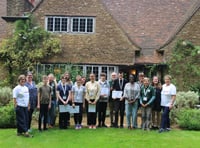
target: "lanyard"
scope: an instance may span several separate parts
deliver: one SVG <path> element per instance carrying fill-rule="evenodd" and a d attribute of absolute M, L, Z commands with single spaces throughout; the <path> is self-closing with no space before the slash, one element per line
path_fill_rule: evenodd
<path fill-rule="evenodd" d="M 122 83 L 120 83 L 120 78 L 119 81 L 120 90 L 122 90 L 123 87 L 123 78 L 122 81 L 121 80 Z"/>
<path fill-rule="evenodd" d="M 66 91 L 66 83 L 63 88 L 63 85 L 61 83 L 63 93 L 65 97 Z"/>
<path fill-rule="evenodd" d="M 149 85 L 146 89 L 146 91 L 144 86 L 144 95 L 146 98 L 149 88 L 148 90 Z"/>

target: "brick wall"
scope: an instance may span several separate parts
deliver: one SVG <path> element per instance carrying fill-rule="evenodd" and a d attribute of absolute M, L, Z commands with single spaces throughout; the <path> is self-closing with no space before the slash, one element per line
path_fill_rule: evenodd
<path fill-rule="evenodd" d="M 96 21 L 95 34 L 89 35 L 58 34 L 62 41 L 63 53 L 58 57 L 53 57 L 48 61 L 44 62 L 64 63 L 68 62 L 75 63 L 108 64 L 129 65 L 134 63 L 135 52 L 136 48 L 129 40 L 117 23 L 105 9 L 103 5 L 97 0 L 85 0 L 81 3 L 76 0 L 65 1 L 49 0 L 44 0 L 38 9 L 35 10 L 34 14 L 42 27 L 44 26 L 45 20 L 45 15 L 55 15 L 78 16 L 96 16 Z"/>
<path fill-rule="evenodd" d="M 6 22 L 1 18 L 2 16 L 6 16 L 7 11 L 6 13 L 7 9 L 6 11 L 7 0 L 1 0 L 0 2 L 0 27 L 1 25 L 0 30 L 0 41 L 5 37 L 6 31 Z"/>

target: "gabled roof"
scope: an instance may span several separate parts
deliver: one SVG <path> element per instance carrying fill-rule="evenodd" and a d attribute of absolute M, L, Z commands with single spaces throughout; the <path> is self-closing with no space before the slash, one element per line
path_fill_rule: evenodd
<path fill-rule="evenodd" d="M 177 32 L 184 23 L 193 15 L 196 8 L 200 6 L 200 0 L 101 0 L 107 9 L 110 13 L 120 25 L 124 31 L 132 41 L 134 43 L 142 49 L 159 49 L 169 41 Z"/>

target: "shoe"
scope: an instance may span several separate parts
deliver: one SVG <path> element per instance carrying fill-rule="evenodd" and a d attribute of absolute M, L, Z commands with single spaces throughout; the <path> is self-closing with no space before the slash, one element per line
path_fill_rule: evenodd
<path fill-rule="evenodd" d="M 89 125 L 89 129 L 92 129 L 94 127 L 90 126 Z"/>
<path fill-rule="evenodd" d="M 82 129 L 82 125 L 78 125 L 78 128 L 81 129 Z"/>
<path fill-rule="evenodd" d="M 117 125 L 115 125 L 114 128 L 119 128 L 119 126 Z"/>
<path fill-rule="evenodd" d="M 46 131 L 49 129 L 47 128 L 42 129 L 45 131 Z"/>
<path fill-rule="evenodd" d="M 131 126 L 128 126 L 128 129 L 131 130 Z"/>
<path fill-rule="evenodd" d="M 124 128 L 123 125 L 120 125 L 120 128 Z"/>
<path fill-rule="evenodd" d="M 22 136 L 24 134 L 22 133 L 17 133 L 17 136 Z"/>
<path fill-rule="evenodd" d="M 28 133 L 31 133 L 32 131 L 32 129 L 28 129 Z"/>
<path fill-rule="evenodd" d="M 97 127 L 100 128 L 102 127 L 99 123 Z"/>
<path fill-rule="evenodd" d="M 76 124 L 75 129 L 78 130 L 79 128 L 78 124 L 77 126 Z"/>
<path fill-rule="evenodd" d="M 165 131 L 167 132 L 171 131 L 171 128 L 166 128 Z"/>
<path fill-rule="evenodd" d="M 165 131 L 163 128 L 160 128 L 158 132 L 159 133 L 161 133 Z"/>
<path fill-rule="evenodd" d="M 32 138 L 33 136 L 34 135 L 30 135 L 27 131 L 25 134 L 24 132 L 24 137 L 28 137 Z"/>
<path fill-rule="evenodd" d="M 96 128 L 95 124 L 94 126 L 92 126 L 93 129 L 97 129 Z"/>
<path fill-rule="evenodd" d="M 51 125 L 49 125 L 48 128 L 53 128 L 53 126 Z"/>
<path fill-rule="evenodd" d="M 103 124 L 102 123 L 102 127 L 107 128 L 107 125 Z"/>

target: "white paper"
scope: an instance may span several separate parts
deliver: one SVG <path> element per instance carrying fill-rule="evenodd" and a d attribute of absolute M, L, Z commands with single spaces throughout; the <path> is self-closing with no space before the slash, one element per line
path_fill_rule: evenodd
<path fill-rule="evenodd" d="M 123 97 L 122 96 L 122 91 L 112 91 L 112 98 L 114 99 Z"/>
<path fill-rule="evenodd" d="M 96 111 L 96 105 L 90 104 L 88 106 L 88 112 L 93 113 L 97 112 Z"/>
<path fill-rule="evenodd" d="M 107 88 L 101 88 L 101 95 L 106 95 L 107 97 L 109 93 L 109 89 Z"/>
<path fill-rule="evenodd" d="M 66 112 L 73 113 L 79 113 L 79 106 L 75 106 L 75 108 L 71 107 L 73 106 L 67 105 L 59 105 L 59 112 L 62 113 Z"/>

